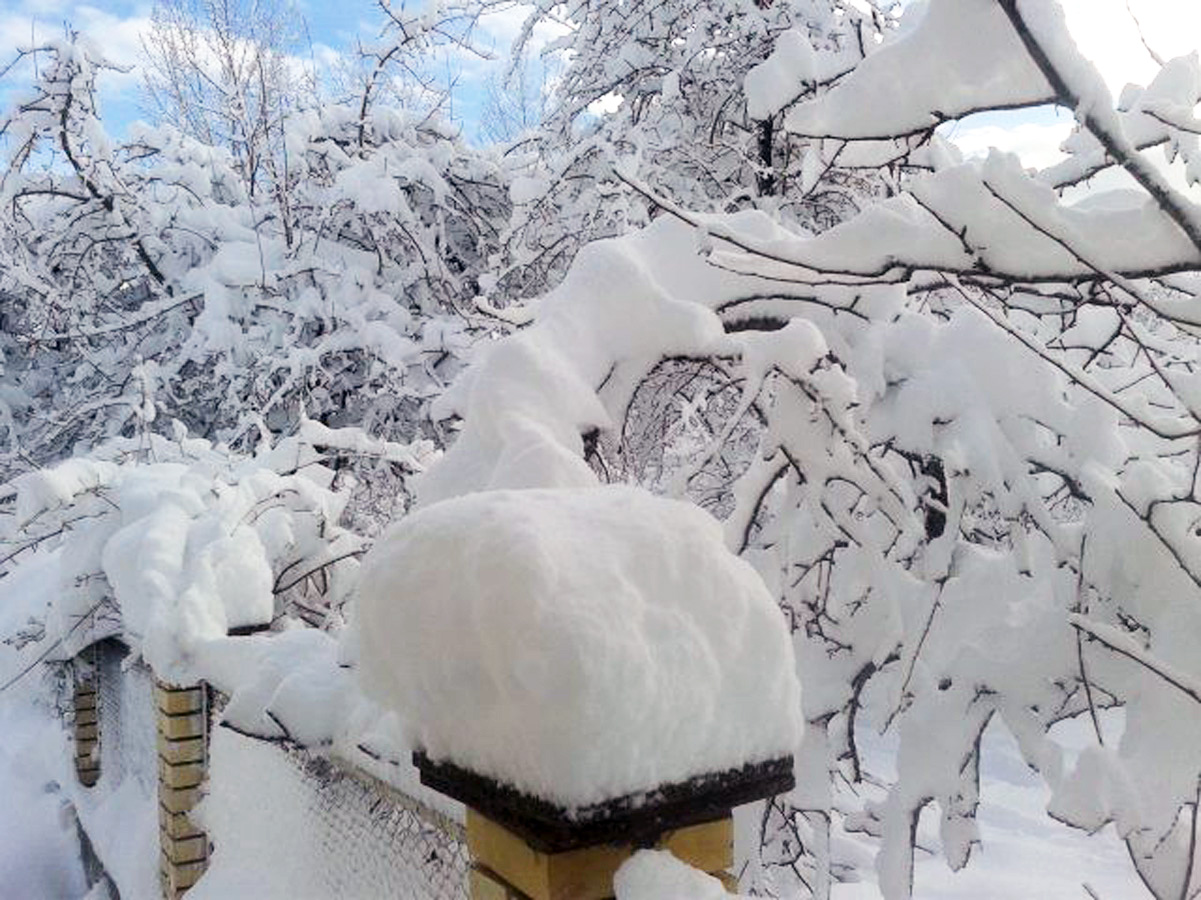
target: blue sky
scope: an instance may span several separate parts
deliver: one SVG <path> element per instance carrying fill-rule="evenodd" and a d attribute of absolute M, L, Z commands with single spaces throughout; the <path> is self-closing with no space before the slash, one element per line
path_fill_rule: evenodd
<path fill-rule="evenodd" d="M 101 81 L 100 101 L 106 124 L 119 134 L 141 115 L 139 62 L 141 37 L 148 29 L 153 0 L 94 0 L 80 3 L 69 0 L 0 0 L 0 68 L 8 63 L 20 47 L 64 33 L 64 22 L 95 40 L 111 61 L 129 70 L 107 74 Z M 369 42 L 377 38 L 384 18 L 375 0 L 297 0 L 297 5 L 307 24 L 313 59 L 322 67 L 342 53 L 353 54 L 359 40 Z M 497 72 L 525 16 L 524 8 L 517 8 L 501 15 L 489 17 L 476 38 L 480 46 L 493 50 L 499 61 L 492 63 L 461 55 L 441 60 L 439 66 L 458 76 L 454 98 L 454 116 L 472 136 L 487 80 Z M 28 83 L 33 68 L 27 62 L 0 80 L 0 107 L 6 106 L 14 93 Z M 550 35 L 542 28 L 537 39 L 544 40 Z"/>
<path fill-rule="evenodd" d="M 119 133 L 139 115 L 138 41 L 148 24 L 152 0 L 0 0 L 0 66 L 10 59 L 18 46 L 62 31 L 64 20 L 93 37 L 116 64 L 131 67 L 128 72 L 110 74 L 102 83 L 101 101 L 107 123 Z M 1098 63 L 1116 93 L 1127 80 L 1146 82 L 1156 69 L 1141 43 L 1126 8 L 1126 0 L 1062 0 L 1074 33 L 1084 52 Z M 1028 164 L 1049 162 L 1073 123 L 1067 113 L 1045 110 L 974 118 L 953 127 L 954 140 L 969 152 L 981 152 L 991 144 L 1022 153 Z M 382 20 L 374 0 L 297 0 L 308 23 L 314 58 L 320 63 L 353 49 L 356 39 L 372 40 Z M 1201 0 L 1130 0 L 1150 46 L 1167 58 L 1201 46 Z M 498 66 L 460 56 L 442 61 L 448 70 L 459 74 L 454 100 L 454 115 L 472 137 L 485 83 Z M 517 9 L 488 21 L 478 39 L 504 57 L 524 14 Z M 30 74 L 28 69 L 12 72 L 0 82 L 0 106 Z"/>

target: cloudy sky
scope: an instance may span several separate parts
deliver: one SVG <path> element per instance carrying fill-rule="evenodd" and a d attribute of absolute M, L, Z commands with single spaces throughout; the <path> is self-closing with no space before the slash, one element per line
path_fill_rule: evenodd
<path fill-rule="evenodd" d="M 1143 41 L 1163 59 L 1196 50 L 1201 43 L 1201 2 L 1197 0 L 1062 0 L 1080 47 L 1100 67 L 1115 94 L 1127 81 L 1146 82 L 1157 68 Z M 63 0 L 0 0 L 0 68 L 10 60 L 18 47 L 62 32 L 65 23 L 95 38 L 112 61 L 130 69 L 107 77 L 101 96 L 108 122 L 119 127 L 137 118 L 140 41 L 149 24 L 151 0 L 93 0 L 92 4 Z M 1072 125 L 1069 114 L 1049 109 L 972 118 L 949 130 L 954 140 L 969 153 L 984 152 L 990 145 L 1020 153 L 1028 165 L 1042 165 L 1055 159 L 1058 145 Z M 380 19 L 374 0 L 297 0 L 309 28 L 313 57 L 319 64 L 354 46 L 355 40 L 374 38 Z M 471 61 L 464 70 L 461 60 L 447 61 L 449 68 L 460 69 L 455 114 L 471 130 L 484 83 L 494 66 Z M 521 24 L 523 12 L 517 9 L 488 21 L 479 39 L 503 56 Z M 29 73 L 17 69 L 0 80 L 0 105 Z M 1136 27 L 1127 4 L 1142 27 Z"/>

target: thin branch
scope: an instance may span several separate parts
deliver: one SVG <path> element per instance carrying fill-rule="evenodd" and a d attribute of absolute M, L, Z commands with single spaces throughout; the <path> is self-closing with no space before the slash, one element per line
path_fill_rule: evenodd
<path fill-rule="evenodd" d="M 1092 622 L 1077 614 L 1070 614 L 1068 623 L 1074 628 L 1084 632 L 1090 638 L 1110 650 L 1138 664 L 1201 705 L 1201 685 L 1196 684 L 1188 675 L 1175 670 L 1136 645 L 1132 639 L 1111 627 Z"/>

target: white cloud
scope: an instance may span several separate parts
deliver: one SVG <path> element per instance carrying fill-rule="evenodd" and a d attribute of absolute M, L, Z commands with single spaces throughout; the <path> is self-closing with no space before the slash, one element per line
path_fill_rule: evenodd
<path fill-rule="evenodd" d="M 107 10 L 85 5 L 71 7 L 66 20 L 70 26 L 92 41 L 106 60 L 128 71 L 111 71 L 101 78 L 102 89 L 107 95 L 126 91 L 137 83 L 137 76 L 133 70 L 139 61 L 141 35 L 147 32 L 150 23 L 148 17 L 138 14 L 123 17 Z M 20 9 L 0 14 L 0 53 L 6 62 L 20 48 L 34 46 L 43 41 L 60 38 L 64 27 L 62 18 L 52 18 L 56 9 L 62 9 L 52 0 L 32 0 Z"/>
<path fill-rule="evenodd" d="M 1068 120 L 1048 124 L 1024 123 L 1013 126 L 987 125 L 966 127 L 956 130 L 949 138 L 968 156 L 985 156 L 991 147 L 1017 154 L 1025 167 L 1041 168 L 1062 160 L 1065 155 L 1058 148 L 1070 132 L 1074 123 Z"/>
<path fill-rule="evenodd" d="M 524 24 L 534 9 L 529 5 L 518 5 L 484 17 L 481 21 L 479 35 L 483 44 L 493 46 L 499 55 L 507 55 L 513 42 L 519 35 Z M 529 51 L 535 55 L 541 52 L 549 42 L 567 33 L 570 29 L 565 25 L 556 22 L 543 20 L 534 29 L 528 44 Z"/>
<path fill-rule="evenodd" d="M 1150 48 L 1164 59 L 1197 51 L 1201 46 L 1201 0 L 1130 0 L 1129 10 L 1126 0 L 1061 0 L 1069 26 L 1081 52 L 1095 63 L 1115 98 L 1127 83 L 1147 84 L 1158 71 L 1158 65 L 1142 42 L 1132 11 Z M 953 130 L 949 137 L 969 156 L 984 155 L 991 146 L 1018 154 L 1026 166 L 1043 167 L 1064 157 L 1058 148 L 1073 124 L 1066 119 L 1055 123 L 1019 123 L 1011 126 L 993 125 L 974 126 L 967 122 Z"/>

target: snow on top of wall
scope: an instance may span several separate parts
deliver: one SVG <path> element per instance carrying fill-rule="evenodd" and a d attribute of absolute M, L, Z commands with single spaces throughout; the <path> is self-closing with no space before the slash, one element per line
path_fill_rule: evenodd
<path fill-rule="evenodd" d="M 408 517 L 390 530 L 364 560 L 355 621 L 360 643 L 360 674 L 366 692 L 402 717 L 425 752 L 572 809 L 701 775 L 791 755 L 801 735 L 800 690 L 786 624 L 762 581 L 749 565 L 726 551 L 720 524 L 698 508 L 623 486 L 484 492 L 438 503 Z"/>
<path fill-rule="evenodd" d="M 132 439 L 120 439 L 95 454 L 24 474 L 14 481 L 17 534 L 36 545 L 43 535 L 62 535 L 61 573 L 46 630 L 61 640 L 54 652 L 66 658 L 99 638 L 118 633 L 165 679 L 185 682 L 203 677 L 229 690 L 240 681 L 226 638 L 231 629 L 269 624 L 276 610 L 276 570 L 301 573 L 305 564 L 350 554 L 361 539 L 335 526 L 348 498 L 330 487 L 334 472 L 319 464 L 321 456 L 305 441 L 291 437 L 249 459 L 203 440 L 187 438 L 180 426 L 175 441 L 152 435 L 145 447 Z M 367 440 L 359 434 L 326 429 L 315 435 L 326 443 Z M 411 448 L 382 444 L 378 451 L 421 465 Z"/>

